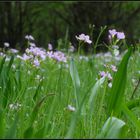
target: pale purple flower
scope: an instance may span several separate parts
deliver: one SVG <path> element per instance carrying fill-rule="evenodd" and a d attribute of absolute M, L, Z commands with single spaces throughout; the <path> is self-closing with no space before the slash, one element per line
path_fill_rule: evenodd
<path fill-rule="evenodd" d="M 7 41 L 6 43 L 5 41 L 4 46 L 8 48 L 10 45 Z"/>
<path fill-rule="evenodd" d="M 116 35 L 117 33 L 116 29 L 111 29 L 113 30 L 109 30 L 109 33 L 112 37 Z"/>
<path fill-rule="evenodd" d="M 53 51 L 48 51 L 46 55 L 50 58 L 53 58 Z"/>
<path fill-rule="evenodd" d="M 40 66 L 40 63 L 38 59 L 35 59 L 33 62 L 33 63 L 36 67 Z"/>
<path fill-rule="evenodd" d="M 30 59 L 31 57 L 25 54 L 22 55 L 24 56 L 21 56 L 17 55 L 17 58 L 21 58 L 20 59 L 25 61 Z"/>
<path fill-rule="evenodd" d="M 117 69 L 115 65 L 111 65 L 110 68 L 111 66 L 112 71 L 117 72 Z"/>
<path fill-rule="evenodd" d="M 111 82 L 112 78 L 112 77 L 110 73 L 108 72 L 100 71 L 99 74 L 101 77 L 107 77 Z"/>
<path fill-rule="evenodd" d="M 50 52 L 53 48 L 52 44 L 50 42 L 48 45 L 48 49 Z"/>
<path fill-rule="evenodd" d="M 89 35 L 86 35 L 82 33 L 83 34 L 81 34 L 78 36 L 76 36 L 76 39 L 82 41 L 87 42 L 85 43 L 91 44 L 93 42 L 89 39 Z"/>
<path fill-rule="evenodd" d="M 32 55 L 36 57 L 39 57 L 43 60 L 45 60 L 46 56 L 46 51 L 44 49 L 36 47 L 32 47 L 31 45 L 31 47 L 26 49 L 26 53 L 30 55 Z"/>
<path fill-rule="evenodd" d="M 101 77 L 106 77 L 107 75 L 107 73 L 103 71 L 100 71 L 99 74 Z"/>
<path fill-rule="evenodd" d="M 56 51 L 58 52 L 54 52 L 53 56 L 53 60 L 54 59 L 60 62 L 66 62 L 67 60 L 65 56 L 65 54 L 60 51 Z"/>
<path fill-rule="evenodd" d="M 117 38 L 118 40 L 123 39 L 125 39 L 125 34 L 122 32 L 117 32 Z"/>

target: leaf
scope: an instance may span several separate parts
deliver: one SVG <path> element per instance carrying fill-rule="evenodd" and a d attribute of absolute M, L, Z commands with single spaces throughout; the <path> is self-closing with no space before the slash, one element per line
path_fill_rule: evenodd
<path fill-rule="evenodd" d="M 131 54 L 132 48 L 130 48 L 123 58 L 120 64 L 117 72 L 114 78 L 113 83 L 110 94 L 109 93 L 108 108 L 109 117 L 113 112 L 116 116 L 117 115 L 119 114 L 121 110 L 121 106 L 123 101 L 125 89 L 127 74 L 127 66 L 129 58 Z"/>
<path fill-rule="evenodd" d="M 13 57 L 12 55 L 8 65 L 7 70 L 7 74 L 8 74 L 14 61 L 14 54 Z"/>
<path fill-rule="evenodd" d="M 78 109 L 79 107 L 79 96 L 80 98 L 79 93 L 80 85 L 80 81 L 79 77 L 78 72 L 73 59 L 71 59 L 70 64 L 70 73 L 74 87 L 75 91 L 76 105 Z"/>
<path fill-rule="evenodd" d="M 43 137 L 43 133 L 45 129 L 44 125 L 43 127 L 38 130 L 34 135 L 35 138 L 42 138 Z"/>
<path fill-rule="evenodd" d="M 79 88 L 80 86 L 80 81 L 77 69 L 73 59 L 71 59 L 70 64 L 70 72 L 73 83 L 76 88 Z"/>
<path fill-rule="evenodd" d="M 34 131 L 33 124 L 38 114 L 40 108 L 42 104 L 48 96 L 51 96 L 55 94 L 49 94 L 47 95 L 40 100 L 36 105 L 33 110 L 31 114 L 29 127 L 25 130 L 24 134 L 24 138 L 31 138 L 33 134 Z"/>
<path fill-rule="evenodd" d="M 132 99 L 134 100 L 130 100 L 127 104 L 128 109 L 132 110 L 130 109 L 140 106 L 140 99 Z"/>
<path fill-rule="evenodd" d="M 2 60 L 1 64 L 0 65 L 0 75 L 1 73 L 6 59 L 6 55 Z"/>
<path fill-rule="evenodd" d="M 5 138 L 7 139 L 8 138 L 16 138 L 17 127 L 18 121 L 18 115 L 16 115 L 15 119 L 11 127 L 8 131 Z"/>
<path fill-rule="evenodd" d="M 105 138 L 103 139 L 107 138 L 111 138 L 109 139 L 116 138 L 114 139 L 120 138 L 121 134 L 123 130 L 122 129 L 125 124 L 125 122 L 115 117 L 109 117 L 105 123 L 101 131 L 101 133 L 96 137 L 99 138 Z"/>
<path fill-rule="evenodd" d="M 5 123 L 5 116 L 3 115 L 5 115 L 3 111 L 1 109 L 0 111 L 0 138 L 4 138 L 5 130 L 6 125 L 5 127 L 6 124 Z"/>
<path fill-rule="evenodd" d="M 24 138 L 31 138 L 31 137 L 33 134 L 33 126 L 30 126 L 29 129 L 28 127 L 24 133 Z"/>
<path fill-rule="evenodd" d="M 136 128 L 139 132 L 140 134 L 140 123 L 132 111 L 131 112 L 125 104 L 123 104 L 122 112 L 123 112 L 126 117 Z"/>
<path fill-rule="evenodd" d="M 41 87 L 43 83 L 43 81 L 42 79 L 40 83 L 39 83 L 34 96 L 33 97 L 34 100 L 36 100 L 38 94 L 39 94 Z"/>
<path fill-rule="evenodd" d="M 93 109 L 95 104 L 95 102 L 98 92 L 99 89 L 104 82 L 105 81 L 105 77 L 104 77 L 100 79 L 95 83 L 95 84 L 91 90 L 91 94 L 89 98 L 88 106 L 90 107 L 90 113 Z"/>

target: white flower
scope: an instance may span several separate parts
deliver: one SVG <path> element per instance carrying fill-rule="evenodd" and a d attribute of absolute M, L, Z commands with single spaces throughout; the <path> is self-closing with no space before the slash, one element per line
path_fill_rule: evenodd
<path fill-rule="evenodd" d="M 115 56 L 118 56 L 119 54 L 119 50 L 115 49 L 114 50 L 113 52 Z"/>
<path fill-rule="evenodd" d="M 9 47 L 11 45 L 7 42 L 5 42 L 4 45 L 5 47 Z"/>
<path fill-rule="evenodd" d="M 107 85 L 111 88 L 112 87 L 112 83 L 111 82 Z"/>
<path fill-rule="evenodd" d="M 89 36 L 84 34 L 80 34 L 82 35 L 76 36 L 77 41 L 78 40 L 80 40 L 85 42 L 89 44 L 93 43 L 92 42 L 89 38 Z"/>
<path fill-rule="evenodd" d="M 75 107 L 74 107 L 70 105 L 68 105 L 67 109 L 70 111 L 74 112 L 76 110 Z"/>
<path fill-rule="evenodd" d="M 53 48 L 52 44 L 50 42 L 48 45 L 48 49 L 50 52 Z"/>
<path fill-rule="evenodd" d="M 36 47 L 35 43 L 31 43 L 30 41 L 29 45 L 32 47 Z"/>
<path fill-rule="evenodd" d="M 10 52 L 15 54 L 19 52 L 18 50 L 14 49 L 10 49 Z"/>
<path fill-rule="evenodd" d="M 74 46 L 71 45 L 68 50 L 70 52 L 74 52 L 75 49 Z"/>
<path fill-rule="evenodd" d="M 25 38 L 25 39 L 30 40 L 34 40 L 34 37 L 30 35 L 26 35 Z"/>
<path fill-rule="evenodd" d="M 114 49 L 119 49 L 119 46 L 115 45 L 111 47 Z"/>
<path fill-rule="evenodd" d="M 9 108 L 12 110 L 16 110 L 20 108 L 21 106 L 21 104 L 17 103 L 13 104 L 9 104 Z"/>
<path fill-rule="evenodd" d="M 107 76 L 109 80 L 112 80 L 113 79 L 110 73 L 107 73 Z"/>

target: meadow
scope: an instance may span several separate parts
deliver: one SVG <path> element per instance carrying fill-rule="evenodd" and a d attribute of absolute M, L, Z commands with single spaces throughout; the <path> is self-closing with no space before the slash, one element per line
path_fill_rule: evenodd
<path fill-rule="evenodd" d="M 24 36 L 27 41 L 27 47 L 24 54 L 21 54 L 17 49 L 11 49 L 8 43 L 4 43 L 4 47 L 0 54 L 0 100 L 0 138 L 60 138 L 64 139 L 71 138 L 140 138 L 140 123 L 139 119 L 140 115 L 140 97 L 139 99 L 140 67 L 139 63 L 140 57 L 139 43 L 137 46 L 128 46 L 125 41 L 125 34 L 112 29 L 109 32 L 110 45 L 105 44 L 109 51 L 104 53 L 96 53 L 96 50 L 101 33 L 96 41 L 90 40 L 89 36 L 84 34 L 78 35 L 74 38 L 79 42 L 79 48 L 77 51 L 70 43 L 66 49 L 53 50 L 53 46 L 49 43 L 47 50 L 36 46 L 33 36 L 28 35 Z M 87 55 L 82 52 L 83 47 L 93 47 L 93 53 Z"/>

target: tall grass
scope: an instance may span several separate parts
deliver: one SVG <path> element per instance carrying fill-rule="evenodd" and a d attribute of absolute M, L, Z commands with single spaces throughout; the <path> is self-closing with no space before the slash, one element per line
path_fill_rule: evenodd
<path fill-rule="evenodd" d="M 90 55 L 85 57 L 75 54 L 69 54 L 69 56 L 66 63 L 56 61 L 47 57 L 40 65 L 39 67 L 36 67 L 27 61 L 24 61 L 18 58 L 17 55 L 12 55 L 8 54 L 5 56 L 0 56 L 0 115 L 0 138 L 140 138 L 139 105 L 140 105 L 139 92 L 139 88 L 137 84 L 132 82 L 133 76 L 134 73 L 138 73 L 139 69 L 139 52 L 133 52 L 131 46 L 128 50 L 126 46 L 126 53 L 121 55 L 121 60 L 119 61 L 112 55 L 108 56 L 103 54 L 99 55 Z M 108 86 L 109 82 L 108 77 L 99 77 L 99 72 L 108 70 L 102 64 L 115 64 L 118 68 L 117 72 L 113 74 L 112 88 Z M 67 29 L 65 40 L 65 45 L 68 45 L 68 31 Z M 94 49 L 97 48 L 99 37 L 95 43 Z M 133 90 L 134 91 L 137 85 L 137 89 L 132 99 Z M 102 33 L 101 31 L 99 36 L 100 37 Z M 106 30 L 103 27 L 102 30 Z"/>

